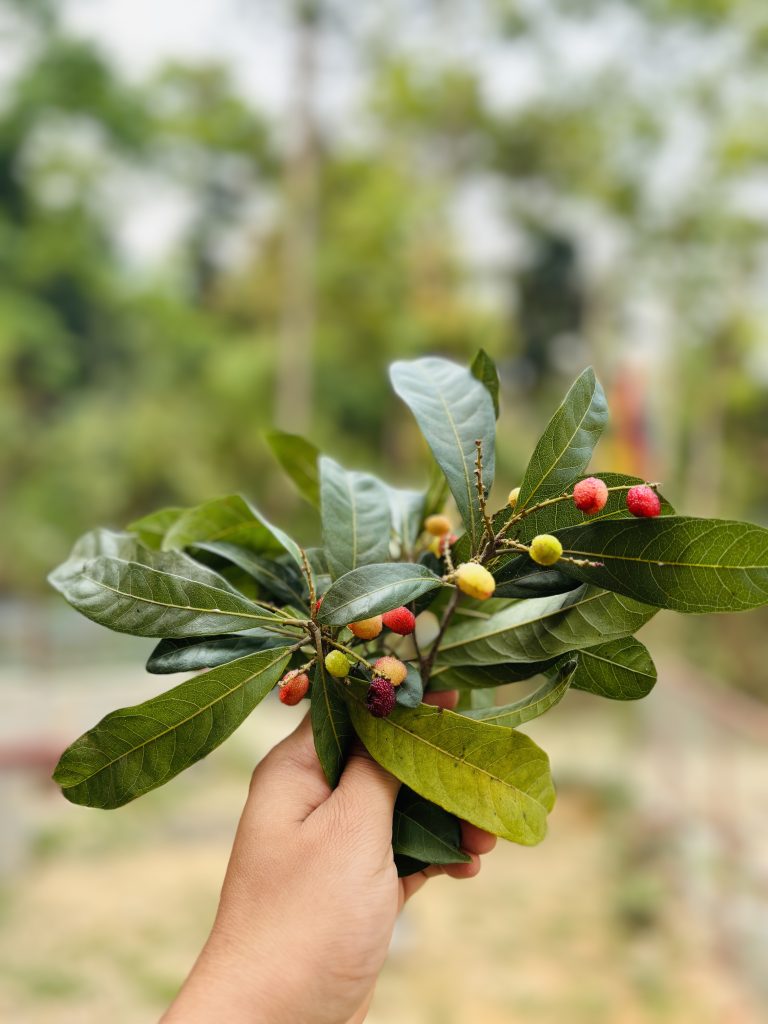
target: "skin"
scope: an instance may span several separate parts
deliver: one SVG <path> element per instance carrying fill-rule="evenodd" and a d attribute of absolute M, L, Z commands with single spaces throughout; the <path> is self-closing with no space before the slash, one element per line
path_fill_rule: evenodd
<path fill-rule="evenodd" d="M 162 1019 L 165 1024 L 207 1024 L 216 1019 L 233 1024 L 356 1024 L 364 1020 L 388 949 L 397 915 L 406 901 L 430 879 L 441 873 L 457 879 L 472 878 L 480 869 L 480 856 L 494 848 L 496 837 L 464 822 L 461 843 L 472 861 L 429 869 L 398 880 L 391 848 L 392 811 L 400 784 L 359 746 L 352 751 L 337 788 L 331 792 L 315 754 L 308 715 L 296 730 L 266 756 L 254 771 L 248 798 L 239 824 L 212 931 L 179 994 Z M 430 702 L 451 708 L 456 702 L 456 693 L 432 694 Z"/>

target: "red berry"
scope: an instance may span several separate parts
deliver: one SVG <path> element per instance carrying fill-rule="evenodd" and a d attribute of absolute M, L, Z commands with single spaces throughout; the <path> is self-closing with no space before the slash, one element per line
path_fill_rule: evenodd
<path fill-rule="evenodd" d="M 310 681 L 306 673 L 297 670 L 293 670 L 284 676 L 279 685 L 279 698 L 282 703 L 289 706 L 293 706 L 299 703 L 308 692 Z"/>
<path fill-rule="evenodd" d="M 413 634 L 415 627 L 415 615 L 407 608 L 402 606 L 383 614 L 382 618 L 384 626 L 390 630 L 402 636 Z"/>
<path fill-rule="evenodd" d="M 633 486 L 627 493 L 626 502 L 628 510 L 636 517 L 651 518 L 658 516 L 661 510 L 661 502 L 657 493 L 650 487 L 646 485 Z"/>
<path fill-rule="evenodd" d="M 396 702 L 395 689 L 390 681 L 382 677 L 374 677 L 369 687 L 366 698 L 366 705 L 373 717 L 382 718 L 389 716 L 394 709 Z"/>
<path fill-rule="evenodd" d="M 608 490 L 604 481 L 594 477 L 589 477 L 577 483 L 574 488 L 573 495 L 574 503 L 578 509 L 588 515 L 596 514 L 604 508 L 608 499 Z"/>
<path fill-rule="evenodd" d="M 317 618 L 323 599 L 321 595 L 315 602 L 313 612 L 313 616 Z"/>

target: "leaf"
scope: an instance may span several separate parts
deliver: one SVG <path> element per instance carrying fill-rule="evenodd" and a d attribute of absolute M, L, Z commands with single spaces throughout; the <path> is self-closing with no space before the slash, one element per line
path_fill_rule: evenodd
<path fill-rule="evenodd" d="M 342 691 L 349 707 L 355 730 L 371 755 L 402 782 L 425 798 L 460 818 L 501 837 L 526 845 L 536 844 L 545 837 L 547 812 L 553 807 L 555 797 L 546 754 L 525 735 L 423 704 L 413 710 L 396 707 L 389 717 L 378 719 L 365 708 L 363 692 L 354 683 Z"/>
<path fill-rule="evenodd" d="M 231 562 L 253 578 L 267 591 L 267 596 L 271 596 L 281 603 L 293 603 L 300 606 L 306 604 L 307 598 L 306 586 L 303 578 L 292 565 L 284 565 L 277 561 L 260 556 L 239 545 L 226 542 L 202 542 L 199 547 Z"/>
<path fill-rule="evenodd" d="M 422 531 L 422 525 L 425 517 L 424 512 L 426 496 L 425 492 L 405 489 L 400 489 L 385 485 L 389 500 L 392 529 L 396 536 L 400 539 L 403 553 L 407 557 L 412 556 L 417 541 Z"/>
<path fill-rule="evenodd" d="M 146 664 L 146 671 L 156 674 L 166 674 L 197 671 L 212 668 L 271 647 L 285 646 L 287 640 L 265 630 L 255 630 L 247 635 L 231 634 L 183 638 L 165 638 L 155 647 Z"/>
<path fill-rule="evenodd" d="M 558 663 L 561 657 L 554 657 L 544 661 L 521 663 L 509 662 L 487 666 L 475 665 L 437 666 L 431 673 L 429 690 L 436 691 L 490 688 L 530 679 L 545 672 Z"/>
<path fill-rule="evenodd" d="M 400 685 L 396 687 L 396 700 L 397 704 L 403 707 L 413 708 L 418 707 L 422 700 L 424 690 L 421 675 L 416 665 L 407 663 L 407 675 L 404 681 Z"/>
<path fill-rule="evenodd" d="M 302 565 L 300 548 L 286 533 L 270 523 L 262 516 L 240 495 L 232 495 L 213 500 L 186 511 L 169 530 L 163 542 L 163 550 L 176 549 L 223 541 L 239 545 L 259 554 L 276 554 L 283 550 L 287 550 L 298 565 Z"/>
<path fill-rule="evenodd" d="M 572 687 L 611 699 L 622 700 L 636 700 L 647 696 L 653 688 L 657 679 L 657 671 L 648 651 L 640 641 L 630 636 L 582 650 L 579 654 L 578 668 L 572 682 Z"/>
<path fill-rule="evenodd" d="M 318 464 L 320 453 L 315 445 L 298 435 L 273 430 L 265 433 L 265 439 L 275 457 L 302 497 L 316 508 L 320 508 L 320 488 Z"/>
<path fill-rule="evenodd" d="M 569 661 L 556 673 L 531 694 L 507 706 L 492 707 L 465 712 L 467 717 L 505 727 L 514 728 L 540 716 L 561 701 L 573 681 L 577 670 L 577 661 Z"/>
<path fill-rule="evenodd" d="M 345 625 L 398 607 L 429 591 L 445 585 L 440 577 L 424 566 L 411 563 L 386 563 L 363 566 L 345 574 L 335 581 L 325 593 L 317 621 L 327 625 Z"/>
<path fill-rule="evenodd" d="M 426 800 L 407 787 L 401 787 L 394 807 L 392 846 L 396 854 L 429 864 L 461 863 L 470 861 L 471 857 L 461 849 L 461 825 L 457 818 L 436 805 Z"/>
<path fill-rule="evenodd" d="M 495 707 L 496 703 L 496 695 L 493 689 L 489 688 L 476 688 L 471 687 L 460 690 L 459 694 L 459 698 L 453 710 L 463 713 Z"/>
<path fill-rule="evenodd" d="M 519 564 L 516 559 L 509 563 L 495 575 L 497 582 L 495 597 L 510 599 L 523 599 L 563 594 L 575 589 L 580 583 L 556 570 L 532 566 L 530 558 L 522 554 L 521 559 L 526 565 Z M 510 582 L 504 582 L 505 570 L 509 570 Z"/>
<path fill-rule="evenodd" d="M 395 362 L 390 369 L 390 377 L 395 391 L 413 412 L 418 424 L 446 478 L 470 537 L 476 544 L 484 531 L 475 479 L 476 438 L 483 441 L 483 482 L 487 491 L 493 485 L 495 453 L 495 419 L 493 403 L 489 392 L 468 370 L 447 360 L 430 357 L 408 362 Z"/>
<path fill-rule="evenodd" d="M 136 706 L 113 712 L 72 744 L 62 755 L 53 776 L 69 801 L 91 807 L 116 808 L 163 784 L 212 751 L 235 730 L 272 688 L 289 660 L 289 653 L 285 649 L 264 651 L 238 660 L 187 681 L 161 695 Z"/>
<path fill-rule="evenodd" d="M 230 588 L 221 577 L 188 559 L 189 567 L 174 573 L 164 572 L 141 563 L 105 556 L 66 563 L 49 576 L 49 580 L 71 605 L 87 617 L 113 630 L 141 636 L 178 637 L 222 633 L 246 629 L 262 624 L 281 629 L 282 623 L 273 613 L 256 605 Z M 175 561 L 184 556 L 173 553 L 170 558 Z M 210 579 L 217 579 L 221 585 L 211 584 Z"/>
<path fill-rule="evenodd" d="M 517 602 L 487 618 L 473 618 L 451 626 L 446 630 L 436 661 L 436 665 L 490 665 L 510 661 L 539 661 L 633 633 L 655 614 L 655 609 L 593 587 L 586 587 L 566 594 Z"/>
<path fill-rule="evenodd" d="M 483 384 L 490 394 L 493 404 L 496 420 L 500 411 L 499 404 L 499 378 L 495 363 L 482 347 L 477 353 L 470 367 L 472 375 Z"/>
<path fill-rule="evenodd" d="M 607 421 L 608 411 L 603 390 L 590 366 L 577 378 L 538 442 L 525 472 L 515 512 L 519 513 L 528 506 L 564 492 L 579 478 L 590 462 L 594 448 Z"/>
<path fill-rule="evenodd" d="M 148 547 L 155 549 L 160 549 L 165 535 L 170 528 L 187 509 L 178 507 L 167 507 L 133 521 L 126 527 L 127 531 L 137 534 L 141 542 Z"/>
<path fill-rule="evenodd" d="M 559 531 L 558 536 L 569 555 L 605 563 L 602 568 L 581 569 L 571 563 L 559 562 L 562 571 L 578 579 L 589 579 L 597 585 L 661 607 L 687 613 L 699 613 L 747 610 L 768 603 L 768 529 L 740 522 L 674 516 L 650 520 L 612 521 Z"/>
<path fill-rule="evenodd" d="M 322 663 L 318 662 L 313 673 L 310 711 L 315 749 L 329 785 L 334 789 L 337 784 L 345 763 L 349 744 L 354 734 L 348 708 L 340 690 L 342 685 L 326 674 Z"/>
<path fill-rule="evenodd" d="M 431 458 L 427 488 L 423 512 L 424 519 L 433 514 L 443 512 L 449 493 L 448 482 L 439 465 Z"/>
<path fill-rule="evenodd" d="M 347 471 L 332 459 L 323 456 L 320 460 L 321 509 L 324 544 L 332 577 L 336 578 L 360 566 L 387 561 L 389 557 L 389 546 L 391 525 L 388 494 L 384 484 L 370 474 Z"/>

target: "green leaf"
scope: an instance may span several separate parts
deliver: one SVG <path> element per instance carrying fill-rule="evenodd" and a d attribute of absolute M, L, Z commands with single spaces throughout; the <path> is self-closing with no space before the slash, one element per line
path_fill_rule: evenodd
<path fill-rule="evenodd" d="M 564 696 L 568 689 L 572 685 L 577 668 L 576 661 L 570 661 L 531 694 L 513 703 L 503 706 L 467 711 L 465 715 L 474 719 L 513 729 L 540 716 L 557 704 Z"/>
<path fill-rule="evenodd" d="M 187 681 L 161 695 L 136 706 L 112 712 L 64 752 L 53 776 L 70 802 L 93 807 L 116 808 L 163 784 L 212 751 L 236 729 L 276 683 L 289 659 L 289 653 L 285 649 L 264 651 L 238 660 Z"/>
<path fill-rule="evenodd" d="M 469 689 L 492 688 L 511 683 L 527 680 L 545 672 L 559 662 L 560 655 L 543 661 L 518 663 L 510 662 L 487 666 L 475 665 L 436 666 L 430 677 L 430 691 L 442 691 L 454 689 L 465 690 Z"/>
<path fill-rule="evenodd" d="M 276 430 L 265 432 L 265 439 L 278 462 L 303 498 L 316 508 L 320 508 L 320 488 L 318 464 L 320 453 L 316 446 L 300 436 Z"/>
<path fill-rule="evenodd" d="M 345 763 L 349 744 L 354 734 L 348 708 L 340 690 L 342 684 L 326 674 L 322 663 L 318 662 L 313 673 L 310 711 L 315 749 L 329 785 L 334 789 L 337 784 Z"/>
<path fill-rule="evenodd" d="M 395 362 L 389 370 L 395 392 L 410 408 L 448 482 L 460 514 L 473 541 L 478 542 L 483 530 L 474 472 L 476 451 L 475 439 L 483 441 L 483 483 L 487 490 L 491 488 L 494 476 L 495 446 L 495 418 L 493 402 L 485 386 L 476 379 L 469 370 L 443 359 L 430 357 L 409 362 Z"/>
<path fill-rule="evenodd" d="M 500 411 L 499 404 L 499 380 L 497 368 L 490 356 L 481 348 L 477 353 L 470 367 L 472 375 L 486 387 L 492 399 L 496 420 Z"/>
<path fill-rule="evenodd" d="M 422 531 L 422 525 L 425 517 L 424 512 L 426 496 L 425 492 L 405 489 L 400 489 L 385 485 L 389 499 L 391 522 L 393 531 L 400 540 L 403 553 L 406 557 L 412 557 L 416 543 Z"/>
<path fill-rule="evenodd" d="M 336 578 L 360 566 L 387 561 L 389 557 L 390 532 L 391 528 L 389 499 L 385 485 L 375 477 L 366 473 L 347 471 L 332 459 L 323 456 L 320 460 L 321 508 L 324 544 L 332 577 Z"/>
<path fill-rule="evenodd" d="M 267 591 L 267 595 L 284 604 L 292 603 L 299 606 L 306 604 L 307 598 L 306 585 L 303 578 L 292 565 L 284 565 L 274 559 L 269 559 L 255 554 L 250 550 L 239 545 L 226 542 L 203 542 L 196 546 L 215 554 L 237 566 L 254 579 Z"/>
<path fill-rule="evenodd" d="M 383 564 L 363 566 L 342 576 L 333 583 L 324 596 L 318 619 L 322 623 L 328 625 L 343 625 L 396 608 L 429 591 L 445 585 L 441 579 L 429 569 L 422 565 L 411 563 L 383 563 Z"/>
<path fill-rule="evenodd" d="M 516 558 L 505 564 L 503 568 L 494 575 L 497 580 L 495 596 L 507 599 L 526 599 L 534 597 L 542 597 L 566 593 L 577 588 L 579 582 L 556 570 L 548 570 L 538 566 L 533 566 L 527 555 L 522 555 L 519 562 Z M 504 581 L 508 574 L 509 582 Z"/>
<path fill-rule="evenodd" d="M 459 698 L 453 710 L 463 713 L 495 707 L 496 703 L 496 693 L 490 688 L 467 687 L 459 691 Z"/>
<path fill-rule="evenodd" d="M 565 492 L 578 479 L 590 462 L 594 448 L 607 421 L 608 411 L 603 390 L 590 366 L 577 378 L 537 444 L 524 476 L 516 508 L 517 514 L 528 506 Z"/>
<path fill-rule="evenodd" d="M 471 857 L 461 849 L 461 824 L 455 816 L 423 798 L 408 787 L 401 787 L 396 800 L 394 811 L 392 845 L 396 854 L 429 864 L 461 863 L 470 861 Z"/>
<path fill-rule="evenodd" d="M 170 553 L 170 562 L 175 563 L 182 559 L 189 564 L 184 568 L 174 565 L 175 572 L 165 572 L 141 563 L 107 556 L 65 563 L 49 576 L 49 580 L 71 605 L 87 617 L 115 631 L 154 637 L 180 637 L 222 633 L 247 629 L 261 624 L 281 628 L 281 622 L 273 613 L 256 605 L 230 588 L 220 576 L 177 553 Z"/>
<path fill-rule="evenodd" d="M 422 700 L 424 690 L 421 675 L 416 665 L 408 663 L 406 679 L 396 688 L 396 698 L 397 704 L 403 707 L 413 708 L 418 707 Z"/>
<path fill-rule="evenodd" d="M 272 647 L 285 646 L 287 640 L 265 630 L 253 630 L 248 635 L 232 634 L 183 638 L 165 638 L 155 647 L 146 664 L 146 671 L 156 674 L 166 674 L 196 671 L 213 668 L 240 658 Z"/>
<path fill-rule="evenodd" d="M 231 495 L 210 501 L 186 511 L 169 530 L 163 542 L 164 550 L 179 549 L 215 542 L 227 542 L 244 547 L 258 554 L 276 554 L 283 550 L 288 551 L 298 565 L 302 565 L 300 547 L 283 531 L 271 524 L 240 495 Z"/>
<path fill-rule="evenodd" d="M 145 546 L 155 549 L 160 549 L 164 538 L 167 532 L 187 509 L 177 507 L 167 507 L 133 521 L 126 527 L 127 531 L 137 534 L 140 540 Z"/>
<path fill-rule="evenodd" d="M 580 650 L 578 667 L 572 685 L 576 689 L 583 690 L 606 698 L 620 700 L 636 700 L 647 696 L 656 683 L 657 671 L 648 651 L 640 641 L 632 636 Z"/>
<path fill-rule="evenodd" d="M 583 569 L 561 560 L 558 566 L 564 573 L 648 603 L 686 613 L 699 613 L 747 610 L 768 603 L 768 530 L 758 526 L 739 522 L 675 516 L 650 520 L 612 521 L 559 531 L 558 535 L 568 555 L 604 563 L 604 567 Z"/>
<path fill-rule="evenodd" d="M 423 512 L 424 519 L 433 514 L 443 512 L 449 493 L 448 482 L 440 467 L 435 460 L 431 459 L 427 488 Z"/>
<path fill-rule="evenodd" d="M 436 665 L 491 665 L 509 661 L 539 661 L 633 633 L 655 614 L 656 609 L 593 587 L 586 587 L 566 594 L 517 602 L 485 618 L 477 617 L 450 626 L 444 636 L 436 661 Z"/>
<path fill-rule="evenodd" d="M 374 718 L 365 707 L 363 690 L 354 683 L 342 691 L 348 704 L 356 732 L 372 756 L 401 781 L 423 797 L 462 819 L 501 837 L 526 845 L 536 844 L 545 837 L 547 812 L 553 807 L 555 797 L 546 754 L 525 735 L 423 704 L 415 710 L 397 708 L 386 718 Z"/>

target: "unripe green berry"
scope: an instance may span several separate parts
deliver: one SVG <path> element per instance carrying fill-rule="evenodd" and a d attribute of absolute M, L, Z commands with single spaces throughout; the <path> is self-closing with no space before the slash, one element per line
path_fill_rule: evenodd
<path fill-rule="evenodd" d="M 530 557 L 537 563 L 541 565 L 548 566 L 555 564 L 561 557 L 563 553 L 562 543 L 555 537 L 548 534 L 537 535 L 532 541 L 529 550 Z"/>
<path fill-rule="evenodd" d="M 331 650 L 326 656 L 324 660 L 325 667 L 329 674 L 337 678 L 343 678 L 348 675 L 350 667 L 350 663 L 347 657 L 341 651 L 335 650 Z"/>

